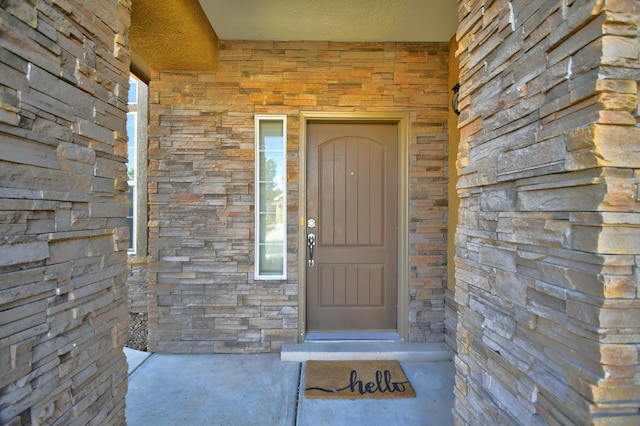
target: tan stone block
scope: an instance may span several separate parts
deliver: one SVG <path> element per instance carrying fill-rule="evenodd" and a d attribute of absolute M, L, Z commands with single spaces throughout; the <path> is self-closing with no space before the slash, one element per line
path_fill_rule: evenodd
<path fill-rule="evenodd" d="M 634 346 L 634 345 L 610 345 L 604 345 L 600 347 L 601 359 L 602 363 L 609 365 L 622 366 L 634 366 L 638 364 L 638 352 Z"/>
<path fill-rule="evenodd" d="M 640 151 L 634 151 L 634 144 L 629 145 L 628 141 L 635 140 L 640 140 L 640 128 L 625 126 L 612 126 L 595 124 L 586 128 L 570 132 L 567 138 L 567 150 L 572 151 L 587 149 L 587 155 L 578 156 L 571 153 L 567 156 L 567 167 L 572 170 L 597 166 L 634 167 L 640 167 Z"/>
<path fill-rule="evenodd" d="M 593 401 L 596 403 L 614 403 L 618 401 L 627 401 L 634 400 L 636 395 L 640 394 L 640 386 L 632 384 L 627 384 L 629 385 L 611 388 L 607 387 L 600 387 L 593 385 L 591 388 Z"/>
<path fill-rule="evenodd" d="M 568 315 L 590 325 L 602 328 L 636 328 L 640 321 L 640 309 L 632 303 L 620 303 L 619 306 L 603 307 L 594 305 L 570 298 L 567 301 L 567 315 Z"/>
<path fill-rule="evenodd" d="M 571 235 L 571 244 L 574 249 L 595 253 L 618 254 L 631 254 L 640 252 L 640 226 L 588 226 L 581 226 L 577 225 L 573 227 Z"/>

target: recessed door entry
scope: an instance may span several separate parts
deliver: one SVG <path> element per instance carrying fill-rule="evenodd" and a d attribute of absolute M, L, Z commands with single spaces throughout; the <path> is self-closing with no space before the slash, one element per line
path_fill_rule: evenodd
<path fill-rule="evenodd" d="M 307 285 L 307 332 L 377 332 L 397 330 L 397 316 L 398 172 L 398 124 L 376 123 L 312 123 L 307 124 L 307 219 L 306 223 L 307 253 L 306 281 Z"/>

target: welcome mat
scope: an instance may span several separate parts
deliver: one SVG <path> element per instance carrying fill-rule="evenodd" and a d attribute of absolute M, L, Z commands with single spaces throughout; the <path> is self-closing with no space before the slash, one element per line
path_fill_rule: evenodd
<path fill-rule="evenodd" d="M 305 390 L 304 397 L 311 398 L 355 399 L 366 398 L 408 398 L 415 397 L 415 392 L 400 365 L 397 361 L 307 361 L 306 368 Z"/>

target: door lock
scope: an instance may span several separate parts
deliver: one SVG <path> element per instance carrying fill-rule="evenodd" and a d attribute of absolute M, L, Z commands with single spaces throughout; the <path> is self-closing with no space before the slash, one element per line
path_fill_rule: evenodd
<path fill-rule="evenodd" d="M 314 259 L 313 258 L 314 251 L 314 247 L 316 244 L 316 235 L 313 233 L 309 233 L 307 236 L 307 244 L 309 248 L 309 255 L 308 266 L 310 267 L 314 267 L 315 263 Z"/>

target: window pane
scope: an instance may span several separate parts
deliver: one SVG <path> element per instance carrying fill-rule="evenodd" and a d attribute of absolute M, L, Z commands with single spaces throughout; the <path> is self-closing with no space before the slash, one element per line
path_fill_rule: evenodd
<path fill-rule="evenodd" d="M 284 248 L 282 244 L 262 244 L 259 249 L 259 263 L 260 267 L 259 272 L 262 275 L 269 275 L 280 276 L 284 274 L 283 265 L 283 250 Z"/>
<path fill-rule="evenodd" d="M 265 183 L 259 183 L 259 213 L 268 212 L 282 212 L 284 207 L 284 194 L 279 185 L 272 183 Z"/>
<path fill-rule="evenodd" d="M 127 222 L 130 232 L 129 249 L 133 251 L 134 245 L 135 228 L 134 223 L 134 193 L 135 187 L 132 185 L 130 185 L 126 193 L 129 206 L 127 217 Z"/>
<path fill-rule="evenodd" d="M 284 226 L 285 226 L 282 214 L 260 214 L 260 242 L 269 243 L 284 243 Z"/>
<path fill-rule="evenodd" d="M 259 133 L 259 150 L 278 150 L 282 151 L 284 146 L 283 141 L 284 132 L 283 131 L 283 120 L 260 120 Z"/>
<path fill-rule="evenodd" d="M 129 81 L 130 89 L 129 87 L 128 98 L 128 103 L 136 103 L 138 102 L 137 98 L 137 86 L 138 84 L 136 80 L 130 77 Z"/>
<path fill-rule="evenodd" d="M 263 138 L 263 142 L 260 149 L 264 151 L 275 151 L 282 150 L 282 136 L 266 136 Z"/>
<path fill-rule="evenodd" d="M 135 159 L 136 143 L 137 139 L 136 135 L 137 117 L 137 113 L 127 113 L 126 129 L 128 138 L 128 145 L 127 143 L 128 153 L 127 163 L 128 179 L 131 180 L 135 180 Z"/>
<path fill-rule="evenodd" d="M 272 181 L 280 182 L 284 182 L 284 160 L 282 151 L 278 152 L 268 151 L 266 152 L 261 152 L 260 159 L 260 181 L 267 182 L 265 181 L 274 182 Z"/>

